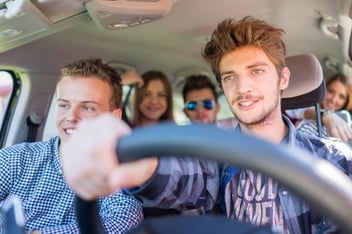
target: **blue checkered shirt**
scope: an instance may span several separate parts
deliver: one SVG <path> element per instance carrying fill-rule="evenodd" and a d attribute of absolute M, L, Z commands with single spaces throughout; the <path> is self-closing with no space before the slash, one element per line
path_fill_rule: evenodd
<path fill-rule="evenodd" d="M 11 146 L 0 150 L 0 202 L 4 201 L 9 195 L 17 195 L 22 200 L 25 214 L 26 226 L 26 230 L 41 230 L 41 233 L 79 233 L 79 229 L 76 222 L 74 203 L 74 193 L 68 186 L 63 177 L 58 147 L 60 142 L 59 137 L 53 137 L 47 141 L 31 143 L 24 143 Z M 117 193 L 98 200 L 99 209 L 99 213 L 105 229 L 109 233 L 125 233 L 131 228 L 136 226 L 143 219 L 142 208 L 142 204 L 132 196 L 117 192 Z"/>

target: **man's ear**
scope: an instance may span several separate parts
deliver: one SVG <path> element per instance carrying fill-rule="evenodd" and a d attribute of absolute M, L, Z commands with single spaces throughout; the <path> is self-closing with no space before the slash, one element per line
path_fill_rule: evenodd
<path fill-rule="evenodd" d="M 288 67 L 286 66 L 287 67 L 283 67 L 281 74 L 280 81 L 280 90 L 284 90 L 288 87 L 290 78 L 290 71 Z"/>
<path fill-rule="evenodd" d="M 117 118 L 121 119 L 122 117 L 122 109 L 118 108 L 116 110 L 115 108 L 112 112 L 112 114 L 114 114 Z"/>

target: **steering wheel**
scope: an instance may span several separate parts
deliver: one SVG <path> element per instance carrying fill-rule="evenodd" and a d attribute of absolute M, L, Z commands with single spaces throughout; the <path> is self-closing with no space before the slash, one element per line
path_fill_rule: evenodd
<path fill-rule="evenodd" d="M 118 143 L 117 151 L 120 162 L 125 162 L 155 155 L 187 155 L 203 159 L 215 160 L 228 163 L 241 168 L 246 168 L 258 171 L 273 178 L 314 206 L 318 211 L 338 224 L 347 233 L 352 233 L 352 182 L 350 178 L 330 163 L 325 160 L 312 156 L 305 151 L 292 147 L 270 143 L 253 136 L 205 125 L 195 125 L 179 126 L 168 123 L 136 129 L 130 135 L 123 138 Z M 78 222 L 82 233 L 105 233 L 99 219 L 96 201 L 86 202 L 77 197 L 76 208 Z"/>

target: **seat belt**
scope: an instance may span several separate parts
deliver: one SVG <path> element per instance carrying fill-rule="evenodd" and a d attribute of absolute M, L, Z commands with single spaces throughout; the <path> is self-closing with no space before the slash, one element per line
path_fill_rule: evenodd
<path fill-rule="evenodd" d="M 39 127 L 42 122 L 43 116 L 35 112 L 32 112 L 27 118 L 26 122 L 28 127 L 28 132 L 26 141 L 28 142 L 32 142 L 36 141 L 37 134 L 38 130 Z"/>
<path fill-rule="evenodd" d="M 132 126 L 132 124 L 127 115 L 127 107 L 129 103 L 129 101 L 132 91 L 134 87 L 133 85 L 129 85 L 129 88 L 124 100 L 123 104 L 122 105 L 122 120 L 124 120 L 131 128 Z"/>
<path fill-rule="evenodd" d="M 320 104 L 318 103 L 316 103 L 315 106 L 316 119 L 317 123 L 317 129 L 318 137 L 322 137 L 322 119 L 321 115 Z"/>

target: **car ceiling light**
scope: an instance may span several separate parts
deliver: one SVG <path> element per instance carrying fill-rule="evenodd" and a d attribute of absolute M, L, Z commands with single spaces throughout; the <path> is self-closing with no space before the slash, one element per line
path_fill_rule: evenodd
<path fill-rule="evenodd" d="M 143 18 L 138 18 L 132 19 L 128 21 L 124 21 L 115 23 L 109 25 L 109 28 L 114 29 L 118 29 L 130 27 L 135 26 L 142 24 L 148 23 L 152 21 L 152 19 L 145 17 Z"/>
<path fill-rule="evenodd" d="M 113 23 L 115 24 L 111 24 L 110 23 L 109 28 L 114 29 L 119 29 L 128 28 L 130 25 L 126 23 Z"/>
<path fill-rule="evenodd" d="M 118 29 L 136 26 L 158 20 L 164 17 L 170 10 L 176 0 L 120 0 L 116 1 L 112 0 L 95 0 L 86 2 L 85 6 L 89 15 L 92 19 L 100 28 L 105 29 Z"/>
<path fill-rule="evenodd" d="M 23 33 L 23 31 L 14 29 L 6 29 L 0 32 L 0 38 L 14 36 L 18 35 L 22 33 Z"/>

